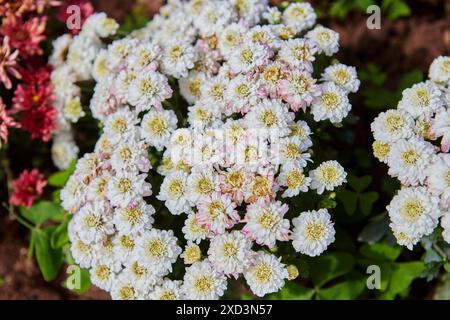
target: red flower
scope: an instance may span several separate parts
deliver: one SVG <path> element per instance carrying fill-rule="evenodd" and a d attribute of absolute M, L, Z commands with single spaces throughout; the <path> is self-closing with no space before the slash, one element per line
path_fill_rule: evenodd
<path fill-rule="evenodd" d="M 0 28 L 0 33 L 10 38 L 11 46 L 17 49 L 22 57 L 29 57 L 35 55 L 41 55 L 43 52 L 39 45 L 46 37 L 44 33 L 47 17 L 34 17 L 27 20 L 25 22 L 21 19 L 13 15 L 11 15 L 4 19 Z"/>
<path fill-rule="evenodd" d="M 45 179 L 43 174 L 36 169 L 30 170 L 32 171 L 25 170 L 20 174 L 19 178 L 13 181 L 13 189 L 14 191 L 9 200 L 9 204 L 16 206 L 22 205 L 28 208 L 33 204 L 34 200 L 42 194 L 43 190 L 47 183 L 46 179 Z"/>
<path fill-rule="evenodd" d="M 52 134 L 57 128 L 56 121 L 57 111 L 52 107 L 47 105 L 43 105 L 36 108 L 31 108 L 22 112 L 20 121 L 21 127 L 30 133 L 32 139 L 40 139 L 46 142 L 49 141 Z"/>
<path fill-rule="evenodd" d="M 15 91 L 13 99 L 13 108 L 17 111 L 26 110 L 35 107 L 39 107 L 45 105 L 52 105 L 53 99 L 52 86 L 50 82 L 50 69 L 47 67 L 42 67 L 36 70 L 26 70 L 22 72 L 23 79 L 23 83 L 18 85 Z"/>
<path fill-rule="evenodd" d="M 15 50 L 15 51 L 11 53 L 11 48 L 9 43 L 9 39 L 6 35 L 3 39 L 2 45 L 0 48 L 0 82 L 2 82 L 7 89 L 11 89 L 12 85 L 11 81 L 9 78 L 8 73 L 19 79 L 22 77 L 17 69 L 17 60 L 19 51 Z"/>
<path fill-rule="evenodd" d="M 13 120 L 8 114 L 6 110 L 6 107 L 3 101 L 0 96 L 0 148 L 2 144 L 3 143 L 7 143 L 8 141 L 8 128 L 13 127 L 20 127 L 20 125 Z"/>
<path fill-rule="evenodd" d="M 94 8 L 92 4 L 89 0 L 69 0 L 64 3 L 59 9 L 57 18 L 62 22 L 66 23 L 70 17 L 75 13 L 68 9 L 68 8 L 75 5 L 80 9 L 80 28 L 76 28 L 70 29 L 70 32 L 75 35 L 79 33 L 84 23 L 88 17 L 94 13 Z"/>

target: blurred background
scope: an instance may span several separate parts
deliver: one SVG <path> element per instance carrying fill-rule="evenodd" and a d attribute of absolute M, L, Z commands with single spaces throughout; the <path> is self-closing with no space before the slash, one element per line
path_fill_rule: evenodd
<path fill-rule="evenodd" d="M 339 32 L 341 39 L 341 49 L 337 57 L 343 63 L 353 65 L 357 68 L 363 84 L 359 92 L 352 97 L 354 120 L 346 126 L 343 137 L 338 142 L 344 148 L 338 148 L 336 155 L 346 168 L 351 168 L 351 174 L 360 177 L 371 174 L 374 178 L 369 188 L 378 194 L 368 213 L 361 215 L 351 215 L 342 208 L 345 201 L 338 201 L 337 213 L 344 212 L 336 220 L 354 242 L 339 242 L 348 252 L 357 251 L 360 245 L 356 240 L 364 229 L 373 219 L 381 214 L 397 186 L 391 181 L 386 181 L 386 168 L 371 156 L 372 137 L 370 131 L 370 123 L 377 114 L 398 101 L 403 89 L 426 77 L 428 66 L 436 56 L 450 54 L 450 2 L 446 0 L 331 0 L 310 1 L 319 13 L 319 22 Z M 9 220 L 8 215 L 1 213 L 0 218 L 0 299 L 109 299 L 108 294 L 92 286 L 86 293 L 79 295 L 63 288 L 61 284 L 65 278 L 64 268 L 58 279 L 49 283 L 44 281 L 34 261 L 27 258 L 28 246 L 27 231 L 17 223 Z M 160 0 L 138 0 L 134 1 L 112 0 L 93 0 L 95 11 L 103 11 L 123 23 L 130 23 L 137 14 L 149 17 L 156 13 L 164 1 Z M 413 282 L 408 282 L 408 298 L 423 299 L 435 298 L 443 284 L 442 278 L 435 278 L 429 281 L 424 277 L 419 277 Z M 381 29 L 369 30 L 366 25 L 367 16 L 365 8 L 372 3 L 380 4 L 382 12 Z M 399 259 L 406 261 L 419 259 L 424 252 L 403 252 Z M 344 155 L 338 150 L 346 150 Z M 282 1 L 270 1 L 277 4 Z"/>

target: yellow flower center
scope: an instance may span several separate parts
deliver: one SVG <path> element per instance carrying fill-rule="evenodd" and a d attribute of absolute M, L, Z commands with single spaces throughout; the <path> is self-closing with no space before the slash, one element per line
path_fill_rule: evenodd
<path fill-rule="evenodd" d="M 204 276 L 200 276 L 202 277 L 198 277 L 194 282 L 194 287 L 197 292 L 201 294 L 205 294 L 211 292 L 214 286 L 214 282 L 212 278 L 210 277 Z"/>
<path fill-rule="evenodd" d="M 322 167 L 319 172 L 319 176 L 322 181 L 328 184 L 333 183 L 338 179 L 339 174 L 338 169 L 331 165 L 327 165 L 323 167 Z"/>
<path fill-rule="evenodd" d="M 80 101 L 79 98 L 74 98 L 76 99 L 72 99 L 68 100 L 66 104 L 64 109 L 65 113 L 69 115 L 70 116 L 79 116 L 82 111 L 82 106 Z"/>
<path fill-rule="evenodd" d="M 176 60 L 180 58 L 184 53 L 184 48 L 182 46 L 176 45 L 170 49 L 169 54 L 170 58 L 175 61 Z"/>
<path fill-rule="evenodd" d="M 286 181 L 287 187 L 291 189 L 295 189 L 301 187 L 304 183 L 304 181 L 305 177 L 303 173 L 297 170 L 292 170 L 294 171 L 290 171 L 288 175 L 286 177 Z"/>
<path fill-rule="evenodd" d="M 163 292 L 159 297 L 160 300 L 176 300 L 176 294 L 172 291 L 168 290 L 168 291 Z"/>
<path fill-rule="evenodd" d="M 199 97 L 201 94 L 201 89 L 200 91 L 201 85 L 202 83 L 200 79 L 192 79 L 188 84 L 188 89 L 190 93 L 197 97 Z"/>
<path fill-rule="evenodd" d="M 153 118 L 152 118 L 148 121 L 147 126 L 148 130 L 153 134 L 159 136 L 163 135 L 166 131 L 167 127 L 167 123 L 165 119 L 161 117 L 155 117 Z"/>
<path fill-rule="evenodd" d="M 301 44 L 294 46 L 292 49 L 293 56 L 298 60 L 304 61 L 308 59 L 310 55 L 309 47 L 306 45 Z"/>
<path fill-rule="evenodd" d="M 131 267 L 133 274 L 139 277 L 144 277 L 147 273 L 147 269 L 144 267 L 140 265 L 136 262 L 134 262 Z"/>
<path fill-rule="evenodd" d="M 126 287 L 122 287 L 119 291 L 119 296 L 121 300 L 134 300 L 135 298 L 135 292 L 134 288 L 129 286 L 124 286 Z"/>
<path fill-rule="evenodd" d="M 96 277 L 102 281 L 103 281 L 107 280 L 110 276 L 110 269 L 105 265 L 97 265 L 95 271 L 95 273 Z"/>
<path fill-rule="evenodd" d="M 401 157 L 404 163 L 408 165 L 414 165 L 418 161 L 419 157 L 418 153 L 413 149 L 409 149 L 401 154 Z"/>
<path fill-rule="evenodd" d="M 213 191 L 214 187 L 213 183 L 212 182 L 209 178 L 205 177 L 201 177 L 197 182 L 196 189 L 197 193 L 204 195 L 210 194 Z"/>
<path fill-rule="evenodd" d="M 154 82 L 150 79 L 143 79 L 139 84 L 139 88 L 141 92 L 151 94 L 155 94 L 156 92 L 156 88 L 157 88 Z"/>
<path fill-rule="evenodd" d="M 93 228 L 98 229 L 102 224 L 101 218 L 92 213 L 85 217 L 85 223 L 89 228 Z"/>
<path fill-rule="evenodd" d="M 415 199 L 410 199 L 403 204 L 403 210 L 402 210 L 404 215 L 408 220 L 415 221 L 423 214 L 424 210 L 424 208 L 420 201 Z"/>
<path fill-rule="evenodd" d="M 253 274 L 255 278 L 256 281 L 260 283 L 266 283 L 270 281 L 273 275 L 273 272 L 271 268 L 266 263 L 262 263 L 256 267 L 253 272 Z"/>
<path fill-rule="evenodd" d="M 276 224 L 276 222 L 277 222 L 272 213 L 268 210 L 264 210 L 262 214 L 260 216 L 258 220 L 258 222 L 263 228 L 267 230 L 271 230 Z"/>
<path fill-rule="evenodd" d="M 222 202 L 218 201 L 213 201 L 209 204 L 208 208 L 208 212 L 211 218 L 216 219 L 222 214 L 224 214 L 225 210 L 225 208 Z"/>
<path fill-rule="evenodd" d="M 271 192 L 271 184 L 268 178 L 262 176 L 258 176 L 254 178 L 254 181 L 252 187 L 252 194 L 258 197 L 263 197 L 270 194 Z"/>
<path fill-rule="evenodd" d="M 242 50 L 240 55 L 241 61 L 247 64 L 251 64 L 253 61 L 253 52 L 249 49 L 245 49 L 243 50 Z"/>
<path fill-rule="evenodd" d="M 226 258 L 236 257 L 238 250 L 234 243 L 232 242 L 228 242 L 224 244 L 223 249 L 223 253 Z"/>
<path fill-rule="evenodd" d="M 243 172 L 239 171 L 232 171 L 225 176 L 225 181 L 227 185 L 231 186 L 233 190 L 239 189 L 243 186 L 244 182 L 244 176 Z"/>
<path fill-rule="evenodd" d="M 186 248 L 184 254 L 184 260 L 186 264 L 191 264 L 196 262 L 200 260 L 201 258 L 201 251 L 199 246 L 194 244 Z"/>
<path fill-rule="evenodd" d="M 298 145 L 294 143 L 289 143 L 285 145 L 284 148 L 283 152 L 287 159 L 295 159 L 299 156 L 300 152 L 300 149 Z"/>
<path fill-rule="evenodd" d="M 426 88 L 421 88 L 416 90 L 415 100 L 421 107 L 425 107 L 429 105 L 431 99 L 429 90 Z"/>
<path fill-rule="evenodd" d="M 128 250 L 132 250 L 134 248 L 135 244 L 132 238 L 128 236 L 124 235 L 122 235 L 119 240 L 121 245 Z"/>
<path fill-rule="evenodd" d="M 338 94 L 334 92 L 325 92 L 321 97 L 323 103 L 326 108 L 331 110 L 336 108 L 339 104 L 340 102 L 340 98 Z"/>
<path fill-rule="evenodd" d="M 277 83 L 279 79 L 280 81 L 281 75 L 281 68 L 278 66 L 274 65 L 270 65 L 263 69 L 262 75 L 263 79 L 267 81 L 273 83 Z"/>
<path fill-rule="evenodd" d="M 276 115 L 271 109 L 267 110 L 262 114 L 260 118 L 263 123 L 268 127 L 270 127 L 277 123 L 278 119 Z"/>
<path fill-rule="evenodd" d="M 126 193 L 130 191 L 132 187 L 132 185 L 131 180 L 130 180 L 127 178 L 124 178 L 120 179 L 117 185 L 118 189 L 123 193 Z"/>
<path fill-rule="evenodd" d="M 167 253 L 167 248 L 166 243 L 165 243 L 160 239 L 152 239 L 148 244 L 147 248 L 150 255 L 155 258 L 160 258 L 164 257 Z"/>
<path fill-rule="evenodd" d="M 123 133 L 125 132 L 127 128 L 127 124 L 126 120 L 122 118 L 118 118 L 117 120 L 116 118 L 112 126 L 115 131 L 119 133 Z"/>
<path fill-rule="evenodd" d="M 239 84 L 241 85 L 237 86 L 235 92 L 236 90 L 237 95 L 241 97 L 242 98 L 248 97 L 249 96 L 251 92 L 249 87 L 245 84 Z"/>
<path fill-rule="evenodd" d="M 389 144 L 380 142 L 381 141 L 375 141 L 372 146 L 375 157 L 376 157 L 382 161 L 383 161 L 386 159 L 387 155 L 389 152 Z"/>
<path fill-rule="evenodd" d="M 170 181 L 168 188 L 168 190 L 171 196 L 174 197 L 181 197 L 183 194 L 184 185 L 182 181 L 177 179 Z"/>
<path fill-rule="evenodd" d="M 349 82 L 351 78 L 350 74 L 347 69 L 341 68 L 337 68 L 334 73 L 334 77 L 336 84 L 340 85 L 344 85 Z"/>
<path fill-rule="evenodd" d="M 119 151 L 119 155 L 122 161 L 125 161 L 130 160 L 132 155 L 132 151 L 127 146 Z"/>
<path fill-rule="evenodd" d="M 311 222 L 306 225 L 305 232 L 307 239 L 311 241 L 316 241 L 320 240 L 323 236 L 325 232 L 325 229 L 324 225 L 320 223 Z"/>

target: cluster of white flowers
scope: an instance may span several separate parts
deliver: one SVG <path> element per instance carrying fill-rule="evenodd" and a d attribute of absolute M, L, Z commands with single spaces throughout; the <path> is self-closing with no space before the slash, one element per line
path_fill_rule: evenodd
<path fill-rule="evenodd" d="M 81 97 L 81 90 L 77 83 L 93 79 L 97 80 L 105 69 L 98 57 L 99 53 L 105 46 L 102 40 L 115 34 L 119 26 L 115 20 L 107 17 L 105 13 L 99 13 L 91 16 L 86 20 L 80 33 L 74 37 L 70 34 L 65 34 L 56 39 L 53 43 L 53 52 L 48 61 L 53 68 L 51 76 L 51 80 L 54 90 L 55 100 L 54 105 L 57 111 L 57 124 L 58 128 L 53 137 L 52 152 L 52 158 L 55 165 L 60 169 L 66 169 L 72 160 L 77 158 L 79 150 L 74 140 L 71 128 L 71 124 L 76 122 L 85 115 L 82 104 Z"/>
<path fill-rule="evenodd" d="M 268 5 L 267 0 L 187 1 L 169 1 L 146 27 L 112 43 L 97 53 L 93 73 L 97 82 L 90 106 L 93 115 L 103 123 L 104 129 L 93 153 L 80 158 L 75 172 L 61 194 L 63 207 L 75 215 L 69 227 L 73 255 L 77 263 L 90 270 L 93 283 L 110 292 L 116 299 L 216 299 L 223 295 L 227 286 L 227 278 L 243 276 L 254 294 L 261 296 L 280 290 L 287 279 L 295 278 L 298 273 L 294 266 L 286 266 L 276 254 L 276 241 L 288 243 L 296 252 L 311 256 L 321 255 L 334 240 L 335 232 L 330 214 L 324 209 L 293 214 L 292 225 L 288 215 L 289 205 L 279 200 L 312 190 L 319 194 L 332 190 L 346 182 L 346 173 L 339 163 L 332 160 L 323 162 L 311 170 L 311 128 L 300 118 L 310 111 L 314 121 L 330 120 L 333 124 L 341 122 L 351 109 L 347 95 L 360 87 L 355 68 L 336 63 L 325 69 L 319 80 L 313 77 L 313 62 L 318 54 L 330 56 L 338 51 L 338 33 L 316 24 L 316 14 L 309 3 L 292 3 L 283 11 Z M 182 230 L 159 230 L 153 227 L 155 211 L 146 201 L 152 190 L 146 180 L 150 167 L 148 150 L 165 151 L 157 172 L 165 177 L 156 196 L 171 213 L 185 220 Z M 180 129 L 175 111 L 180 112 L 179 94 L 187 103 L 187 127 Z M 182 280 L 170 279 L 173 265 L 179 256 L 187 266 Z M 100 65 L 105 67 L 105 72 L 94 71 Z M 174 231 L 185 237 L 176 239 Z"/>
<path fill-rule="evenodd" d="M 449 152 L 450 138 L 450 57 L 441 56 L 434 60 L 429 71 L 429 80 L 414 85 L 403 92 L 403 96 L 396 109 L 391 109 L 380 114 L 374 121 L 371 126 L 375 140 L 373 144 L 374 155 L 389 166 L 389 175 L 398 179 L 403 186 L 387 208 L 391 221 L 390 226 L 399 244 L 406 246 L 410 249 L 424 236 L 431 234 L 438 225 L 440 217 L 444 240 L 450 243 L 450 156 Z"/>

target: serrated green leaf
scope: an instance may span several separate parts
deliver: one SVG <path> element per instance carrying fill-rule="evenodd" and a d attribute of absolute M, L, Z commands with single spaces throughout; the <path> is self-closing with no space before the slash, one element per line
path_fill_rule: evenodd
<path fill-rule="evenodd" d="M 394 264 L 391 280 L 389 287 L 384 296 L 389 299 L 393 299 L 399 294 L 403 293 L 408 292 L 411 284 L 413 280 L 419 277 L 424 269 L 424 264 L 420 261 L 416 261 L 412 262 L 408 262 L 398 263 Z"/>

